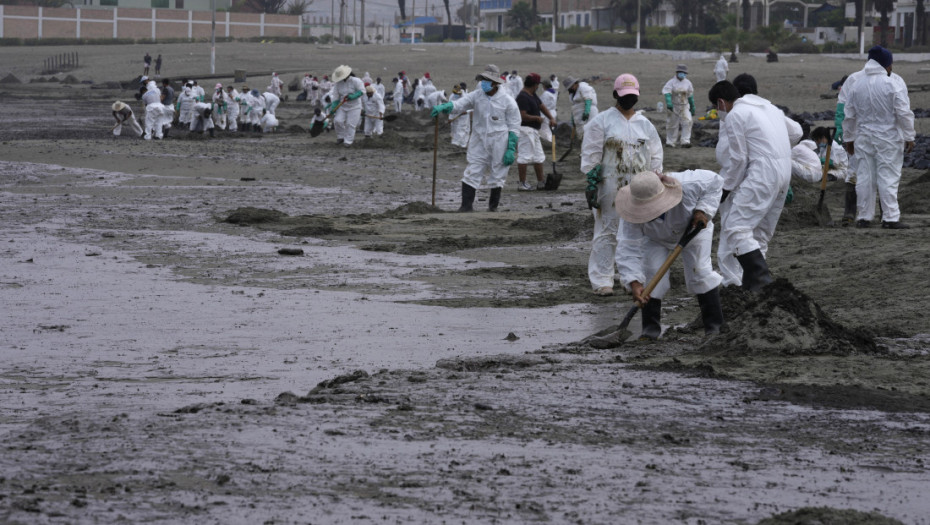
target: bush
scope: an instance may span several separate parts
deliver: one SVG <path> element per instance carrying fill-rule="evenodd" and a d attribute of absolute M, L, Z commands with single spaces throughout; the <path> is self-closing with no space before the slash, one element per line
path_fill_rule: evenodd
<path fill-rule="evenodd" d="M 700 51 L 715 51 L 720 49 L 722 45 L 719 35 L 687 34 L 682 34 L 674 37 L 669 44 L 671 49 L 677 50 Z"/>
<path fill-rule="evenodd" d="M 836 42 L 830 42 L 824 43 L 821 47 L 820 52 L 825 53 L 853 53 L 858 52 L 859 47 L 857 42 L 853 41 L 854 42 L 846 42 L 842 43 Z"/>
<path fill-rule="evenodd" d="M 24 44 L 23 39 L 19 38 L 5 37 L 7 38 L 0 38 L 0 46 L 19 46 Z"/>
<path fill-rule="evenodd" d="M 784 42 L 779 45 L 779 51 L 785 53 L 803 53 L 816 54 L 820 52 L 819 48 L 810 41 L 803 42 L 798 38 L 796 37 L 788 41 Z"/>
<path fill-rule="evenodd" d="M 481 37 L 482 41 L 494 41 L 501 38 L 502 34 L 494 31 L 481 31 Z"/>

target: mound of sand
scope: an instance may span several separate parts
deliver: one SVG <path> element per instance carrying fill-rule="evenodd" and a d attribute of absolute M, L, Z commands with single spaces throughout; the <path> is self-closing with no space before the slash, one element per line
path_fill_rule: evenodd
<path fill-rule="evenodd" d="M 877 352 L 876 345 L 872 337 L 860 331 L 846 328 L 833 321 L 809 296 L 795 289 L 791 283 L 784 279 L 778 279 L 757 294 L 751 294 L 734 287 L 728 287 L 721 296 L 728 327 L 723 333 L 707 340 L 701 347 L 702 351 L 735 355 L 845 355 Z"/>
<path fill-rule="evenodd" d="M 0 80 L 0 84 L 18 84 L 22 82 L 16 77 L 16 76 L 11 73 L 1 79 Z"/>
<path fill-rule="evenodd" d="M 796 510 L 782 513 L 759 521 L 757 525 L 799 525 L 803 524 L 834 525 L 847 525 L 851 524 L 862 525 L 903 525 L 901 521 L 872 512 L 865 512 L 848 509 L 835 509 L 827 507 L 806 507 Z"/>
<path fill-rule="evenodd" d="M 388 211 L 382 214 L 383 217 L 390 218 L 411 215 L 417 215 L 437 213 L 441 213 L 444 211 L 437 207 L 421 201 L 415 201 L 417 202 L 408 203 L 394 209 Z"/>
<path fill-rule="evenodd" d="M 414 112 L 409 110 L 405 112 L 397 114 L 398 118 L 392 122 L 385 124 L 385 128 L 395 131 L 419 131 L 432 130 L 434 125 L 433 121 L 429 116 L 429 112 L 425 111 Z"/>
<path fill-rule="evenodd" d="M 77 78 L 72 75 L 68 74 L 65 78 L 61 80 L 61 83 L 66 84 L 79 84 L 80 82 Z"/>
<path fill-rule="evenodd" d="M 244 207 L 232 211 L 223 222 L 232 224 L 245 225 L 256 224 L 270 222 L 278 222 L 289 215 L 276 210 L 265 209 L 250 207 Z"/>
<path fill-rule="evenodd" d="M 930 214 L 930 169 L 921 176 L 900 188 L 898 194 L 899 205 L 902 212 L 910 214 Z"/>

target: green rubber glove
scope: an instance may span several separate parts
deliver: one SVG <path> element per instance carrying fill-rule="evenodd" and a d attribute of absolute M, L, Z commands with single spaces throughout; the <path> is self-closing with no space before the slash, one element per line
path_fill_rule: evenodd
<path fill-rule="evenodd" d="M 786 205 L 790 204 L 793 200 L 794 195 L 793 193 L 793 189 L 789 185 L 788 191 L 786 195 L 785 202 Z"/>
<path fill-rule="evenodd" d="M 326 108 L 326 113 L 331 113 L 335 110 L 339 103 L 335 101 L 331 102 Z"/>
<path fill-rule="evenodd" d="M 584 110 L 582 116 L 582 121 L 585 122 L 587 121 L 590 115 L 591 103 L 592 103 L 590 99 L 586 99 L 585 101 L 585 105 Z"/>
<path fill-rule="evenodd" d="M 672 98 L 670 93 L 666 93 L 665 95 L 666 107 L 669 111 L 673 109 Z"/>
<path fill-rule="evenodd" d="M 515 155 L 518 139 L 517 134 L 513 132 L 509 132 L 508 137 L 508 148 L 504 155 L 503 159 L 503 163 L 505 166 L 509 166 L 513 164 L 515 160 Z"/>
<path fill-rule="evenodd" d="M 842 125 L 845 117 L 845 103 L 838 103 L 836 108 L 834 121 L 836 129 L 834 140 L 841 145 L 843 144 L 843 129 Z"/>
<path fill-rule="evenodd" d="M 350 94 L 345 97 L 348 100 L 354 100 L 362 96 L 363 92 L 361 91 L 357 91 Z"/>
<path fill-rule="evenodd" d="M 696 113 L 695 108 L 695 104 L 694 100 L 693 95 L 692 95 L 688 97 L 688 100 L 690 109 L 690 113 L 693 117 Z"/>
<path fill-rule="evenodd" d="M 454 107 L 454 105 L 452 102 L 444 102 L 446 103 L 439 104 L 433 107 L 431 110 L 430 116 L 434 118 L 439 116 L 441 114 L 450 114 Z"/>
<path fill-rule="evenodd" d="M 589 209 L 595 208 L 599 208 L 598 199 L 598 183 L 603 180 L 600 174 L 602 167 L 599 163 L 586 174 L 587 180 L 587 184 L 585 194 L 586 199 Z"/>

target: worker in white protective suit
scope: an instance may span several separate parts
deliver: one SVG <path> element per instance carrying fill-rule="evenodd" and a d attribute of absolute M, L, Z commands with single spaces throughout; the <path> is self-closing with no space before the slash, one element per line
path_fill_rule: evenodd
<path fill-rule="evenodd" d="M 277 114 L 276 113 L 276 109 L 280 103 L 280 97 L 270 92 L 265 92 L 260 95 L 263 106 L 266 111 L 273 115 Z"/>
<path fill-rule="evenodd" d="M 781 111 L 765 99 L 750 93 L 741 97 L 733 83 L 722 81 L 713 86 L 708 95 L 710 102 L 715 105 L 721 120 L 720 134 L 723 138 L 718 143 L 716 153 L 724 183 L 724 200 L 719 207 L 721 228 L 717 259 L 725 285 L 740 284 L 745 289 L 756 292 L 773 280 L 765 258 L 769 241 L 773 235 L 788 192 L 791 173 L 791 152 L 792 142 L 788 130 L 790 125 L 799 141 L 802 134 L 797 123 L 786 118 Z"/>
<path fill-rule="evenodd" d="M 163 139 L 163 131 L 166 124 L 170 125 L 170 113 L 161 102 L 161 92 L 154 81 L 148 81 L 145 94 L 142 96 L 142 100 L 145 105 L 145 122 L 143 139 L 148 140 L 152 138 Z"/>
<path fill-rule="evenodd" d="M 819 150 L 817 144 L 810 136 L 809 124 L 797 120 L 798 122 L 802 129 L 802 137 L 798 144 L 793 147 L 791 153 L 792 177 L 806 183 L 813 183 L 819 185 L 822 179 L 822 165 L 821 160 L 818 154 Z M 841 148 L 836 148 L 832 150 L 834 152 Z"/>
<path fill-rule="evenodd" d="M 228 130 L 234 132 L 238 132 L 238 121 L 240 106 L 240 102 L 239 100 L 240 96 L 239 92 L 235 90 L 234 86 L 230 85 L 226 87 L 227 101 L 227 120 Z"/>
<path fill-rule="evenodd" d="M 509 75 L 507 81 L 507 85 L 510 91 L 511 95 L 515 98 L 517 97 L 524 86 L 524 82 L 522 78 L 518 74 L 517 70 L 513 70 Z"/>
<path fill-rule="evenodd" d="M 319 88 L 321 97 L 325 94 L 331 91 L 333 87 L 333 83 L 330 79 L 328 75 L 324 75 L 323 80 L 319 82 Z"/>
<path fill-rule="evenodd" d="M 215 91 L 212 97 L 213 107 L 213 116 L 214 126 L 221 130 L 225 130 L 227 125 L 227 121 L 229 101 L 221 83 L 217 83 L 215 86 Z"/>
<path fill-rule="evenodd" d="M 249 113 L 250 106 L 249 103 L 251 99 L 250 93 L 250 89 L 247 85 L 243 85 L 238 98 L 237 99 L 239 103 L 239 129 L 247 132 L 252 131 Z"/>
<path fill-rule="evenodd" d="M 857 205 L 857 228 L 869 227 L 875 215 L 876 192 L 881 204 L 883 229 L 905 229 L 909 226 L 901 222 L 897 195 L 904 155 L 913 150 L 915 143 L 914 115 L 911 109 L 906 84 L 900 76 L 892 73 L 893 54 L 880 46 L 875 46 L 869 52 L 869 59 L 862 71 L 863 75 L 848 89 L 844 84 L 846 94 L 844 130 L 844 143 L 848 153 L 857 157 L 856 183 Z"/>
<path fill-rule="evenodd" d="M 279 124 L 279 122 L 274 114 L 264 110 L 260 121 L 261 131 L 264 133 L 269 133 L 274 132 Z"/>
<path fill-rule="evenodd" d="M 274 94 L 279 98 L 282 94 L 282 88 L 284 84 L 283 80 L 281 80 L 277 73 L 273 71 L 270 84 L 268 88 L 268 91 Z"/>
<path fill-rule="evenodd" d="M 393 78 L 394 85 L 392 95 L 394 110 L 397 114 L 402 112 L 403 99 L 405 94 L 404 91 L 404 85 L 403 81 L 398 78 Z"/>
<path fill-rule="evenodd" d="M 360 118 L 362 109 L 362 101 L 358 99 L 362 97 L 365 89 L 363 81 L 352 74 L 352 69 L 346 65 L 340 65 L 334 72 L 333 76 L 334 86 L 334 98 L 327 109 L 327 114 L 337 108 L 333 121 L 337 137 L 337 143 L 349 147 L 353 142 Z"/>
<path fill-rule="evenodd" d="M 715 65 L 714 70 L 714 74 L 717 82 L 721 81 L 726 79 L 729 70 L 728 63 L 724 55 L 722 53 Z"/>
<path fill-rule="evenodd" d="M 244 130 L 252 132 L 261 132 L 260 122 L 264 107 L 263 102 L 259 95 L 258 91 L 254 89 L 248 91 L 244 88 L 241 98 L 243 103 L 241 107 L 244 118 Z"/>
<path fill-rule="evenodd" d="M 713 268 L 711 260 L 714 225 L 712 219 L 721 200 L 723 180 L 717 173 L 707 170 L 691 170 L 662 176 L 650 171 L 635 174 L 630 184 L 619 191 L 615 201 L 615 206 L 623 220 L 617 235 L 618 240 L 617 265 L 620 282 L 632 295 L 641 308 L 642 328 L 641 339 L 653 340 L 659 338 L 662 332 L 661 319 L 661 302 L 670 287 L 670 279 L 667 271 L 650 294 L 646 294 L 644 288 L 658 272 L 685 232 L 699 227 L 699 231 L 681 251 L 681 257 L 687 291 L 697 296 L 705 335 L 720 333 L 723 322 L 719 286 L 723 279 Z M 592 338 L 588 343 L 597 348 L 613 348 L 621 345 L 628 334 L 625 328 L 604 336 Z"/>
<path fill-rule="evenodd" d="M 557 119 L 557 113 L 556 109 L 558 100 L 558 92 L 550 80 L 543 80 L 542 85 L 544 89 L 539 97 L 542 103 L 547 107 L 549 112 L 553 119 Z M 540 130 L 540 139 L 546 142 L 552 142 L 553 138 L 553 133 L 552 129 L 558 121 L 553 121 L 551 126 L 547 116 Z"/>
<path fill-rule="evenodd" d="M 510 167 L 515 161 L 521 119 L 518 107 L 514 99 L 507 93 L 497 66 L 490 64 L 476 77 L 480 87 L 454 102 L 447 102 L 433 108 L 430 115 L 437 118 L 439 114 L 473 110 L 472 119 L 473 128 L 469 142 L 466 159 L 467 163 L 462 180 L 462 203 L 458 212 L 472 212 L 477 188 L 491 187 L 488 203 L 488 210 L 493 212 L 497 210 Z"/>
<path fill-rule="evenodd" d="M 836 144 L 834 139 L 833 146 L 830 150 L 830 156 L 828 172 L 828 180 L 841 180 L 845 187 L 844 211 L 841 224 L 845 227 L 855 223 L 857 208 L 855 185 L 856 181 L 855 171 L 850 164 L 850 158 L 843 146 Z M 819 158 L 822 164 L 826 162 L 827 146 L 831 139 L 829 129 L 825 127 L 817 127 L 811 133 L 811 139 L 816 145 Z"/>
<path fill-rule="evenodd" d="M 375 82 L 372 84 L 375 90 L 381 97 L 383 102 L 386 93 L 386 89 L 382 81 L 381 77 L 376 77 Z"/>
<path fill-rule="evenodd" d="M 312 95 L 311 93 L 314 82 L 313 78 L 309 73 L 305 73 L 304 77 L 301 80 L 301 89 L 304 94 L 305 100 L 312 103 Z"/>
<path fill-rule="evenodd" d="M 200 86 L 196 80 L 191 80 L 192 89 L 192 93 L 197 102 L 205 102 L 205 90 Z"/>
<path fill-rule="evenodd" d="M 572 125 L 577 136 L 583 137 L 586 124 L 598 114 L 596 91 L 587 83 L 580 81 L 570 76 L 564 80 L 562 85 L 568 92 L 572 113 Z"/>
<path fill-rule="evenodd" d="M 192 117 L 193 104 L 196 102 L 192 89 L 193 84 L 189 83 L 184 86 L 177 98 L 176 103 L 176 112 L 178 116 L 178 121 L 182 127 L 189 127 Z"/>
<path fill-rule="evenodd" d="M 373 83 L 372 77 L 371 77 L 369 72 L 367 71 L 366 71 L 361 78 L 363 82 L 363 84 L 367 84 L 369 85 Z"/>
<path fill-rule="evenodd" d="M 430 108 L 448 101 L 447 97 L 444 90 L 438 90 L 429 94 L 426 98 L 426 106 Z"/>
<path fill-rule="evenodd" d="M 112 129 L 114 136 L 120 136 L 123 124 L 127 124 L 130 125 L 134 133 L 139 137 L 143 136 L 143 131 L 136 119 L 130 107 L 126 104 L 120 101 L 116 101 L 112 106 L 112 113 L 116 121 L 116 125 Z"/>
<path fill-rule="evenodd" d="M 687 66 L 679 63 L 676 67 L 675 76 L 666 83 L 661 91 L 665 99 L 667 120 L 666 125 L 666 145 L 670 147 L 680 146 L 686 148 L 690 148 L 691 132 L 695 113 L 694 92 L 693 85 L 687 78 Z"/>
<path fill-rule="evenodd" d="M 595 294 L 603 296 L 613 295 L 615 259 L 618 248 L 616 235 L 622 222 L 614 204 L 615 198 L 620 188 L 627 185 L 635 174 L 644 171 L 662 172 L 663 158 L 662 141 L 656 129 L 648 119 L 634 109 L 640 93 L 639 83 L 634 75 L 622 74 L 615 79 L 612 95 L 616 105 L 593 117 L 585 127 L 581 156 L 581 171 L 587 175 L 586 200 L 595 220 L 591 251 L 588 264 L 588 277 Z"/>
<path fill-rule="evenodd" d="M 385 105 L 382 97 L 378 93 L 374 86 L 370 85 L 366 87 L 366 93 L 363 99 L 364 112 L 365 116 L 364 130 L 364 134 L 367 139 L 373 136 L 380 137 L 383 133 L 383 119 L 385 111 Z"/>
<path fill-rule="evenodd" d="M 468 145 L 470 130 L 470 118 L 471 110 L 468 111 L 452 112 L 449 115 L 452 139 L 451 141 L 453 145 L 466 148 Z M 453 87 L 452 94 L 449 101 L 454 102 L 461 99 L 467 94 L 462 84 Z"/>
<path fill-rule="evenodd" d="M 192 120 L 190 124 L 190 132 L 196 132 L 209 133 L 209 137 L 214 137 L 214 125 L 212 117 L 213 108 L 211 103 L 198 102 L 194 104 Z"/>

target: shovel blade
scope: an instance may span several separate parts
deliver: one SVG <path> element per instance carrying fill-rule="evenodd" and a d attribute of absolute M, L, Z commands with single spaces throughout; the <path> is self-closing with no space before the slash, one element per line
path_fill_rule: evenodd
<path fill-rule="evenodd" d="M 315 137 L 319 135 L 323 132 L 325 125 L 325 121 L 315 121 L 311 127 L 309 132 L 312 137 Z"/>
<path fill-rule="evenodd" d="M 397 119 L 399 117 L 395 114 L 390 114 L 392 115 L 386 115 L 381 119 L 385 122 L 391 122 Z"/>
<path fill-rule="evenodd" d="M 553 169 L 551 173 L 547 175 L 544 186 L 544 191 L 556 191 L 559 187 L 562 179 L 562 175 L 557 172 L 553 163 Z"/>
<path fill-rule="evenodd" d="M 834 223 L 828 208 L 821 203 L 813 208 L 812 213 L 819 227 L 832 227 Z"/>

